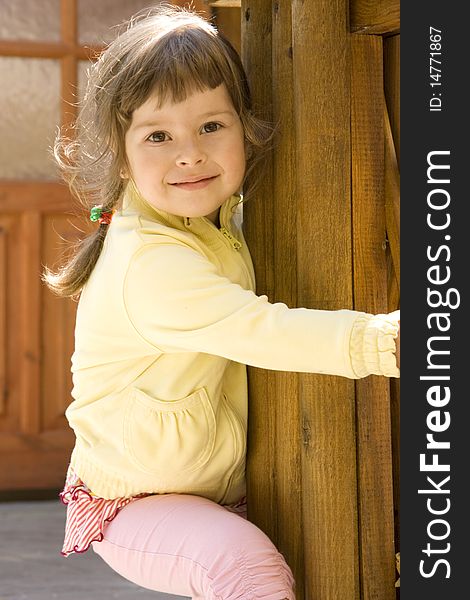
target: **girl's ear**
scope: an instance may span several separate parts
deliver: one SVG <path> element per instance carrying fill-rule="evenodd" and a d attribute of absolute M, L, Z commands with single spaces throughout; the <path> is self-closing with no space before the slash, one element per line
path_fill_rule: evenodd
<path fill-rule="evenodd" d="M 129 176 L 126 167 L 122 167 L 119 174 L 121 178 L 122 179 L 129 179 Z"/>

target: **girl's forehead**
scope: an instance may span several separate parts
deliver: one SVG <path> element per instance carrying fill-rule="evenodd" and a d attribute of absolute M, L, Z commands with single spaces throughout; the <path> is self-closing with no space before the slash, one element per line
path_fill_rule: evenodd
<path fill-rule="evenodd" d="M 185 115 L 195 118 L 212 114 L 224 113 L 237 114 L 225 85 L 222 84 L 217 87 L 212 89 L 207 88 L 201 91 L 198 90 L 190 92 L 183 101 L 176 102 L 169 96 L 163 98 L 156 93 L 150 95 L 148 99 L 139 107 L 134 111 L 132 119 L 134 124 L 136 124 L 143 119 L 145 120 L 149 117 L 156 119 L 168 120 L 177 115 Z"/>

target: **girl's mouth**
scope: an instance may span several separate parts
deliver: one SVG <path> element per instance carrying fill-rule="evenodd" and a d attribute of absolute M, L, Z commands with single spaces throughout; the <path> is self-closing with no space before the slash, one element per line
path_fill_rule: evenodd
<path fill-rule="evenodd" d="M 172 185 L 180 189 L 190 190 L 197 190 L 202 189 L 208 186 L 212 181 L 216 179 L 217 175 L 211 177 L 200 179 L 201 180 L 191 182 L 191 181 L 176 183 L 172 183 Z"/>

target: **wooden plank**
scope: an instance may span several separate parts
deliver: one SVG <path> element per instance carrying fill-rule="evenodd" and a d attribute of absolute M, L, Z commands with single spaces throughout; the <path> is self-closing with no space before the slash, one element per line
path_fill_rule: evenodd
<path fill-rule="evenodd" d="M 215 1 L 210 1 L 208 2 L 209 6 L 217 8 L 241 8 L 241 0 L 213 0 Z"/>
<path fill-rule="evenodd" d="M 61 32 L 62 41 L 71 46 L 77 46 L 77 0 L 60 0 L 60 10 Z"/>
<path fill-rule="evenodd" d="M 385 131 L 389 140 L 386 144 L 386 189 L 388 194 L 390 190 L 390 179 L 393 178 L 393 186 L 395 193 L 390 195 L 388 202 L 394 204 L 394 222 L 399 227 L 400 222 L 399 209 L 399 179 L 400 151 L 400 36 L 396 35 L 384 39 L 384 87 L 390 130 L 386 127 Z M 400 517 L 398 509 L 400 502 L 400 379 L 392 379 L 391 384 L 391 408 L 392 442 L 395 518 L 395 540 L 396 550 L 399 551 L 400 545 Z M 400 282 L 394 267 L 389 278 L 389 310 L 394 310 L 400 307 Z M 400 265 L 399 236 L 395 241 L 395 249 L 394 264 Z M 393 165 L 387 166 L 387 161 L 391 161 Z M 393 148 L 395 152 L 395 159 L 393 159 Z"/>
<path fill-rule="evenodd" d="M 22 436 L 17 434 L 3 433 L 0 437 L 0 494 L 6 490 L 44 489 L 53 488 L 62 489 L 71 451 L 75 440 L 72 429 L 66 431 L 49 433 L 37 436 Z"/>
<path fill-rule="evenodd" d="M 6 412 L 7 380 L 7 324 L 8 320 L 7 315 L 7 306 L 8 302 L 7 291 L 7 259 L 8 253 L 7 244 L 8 242 L 6 229 L 3 227 L 3 223 L 0 220 L 0 417 L 4 416 Z"/>
<path fill-rule="evenodd" d="M 384 121 L 385 143 L 385 170 L 384 174 L 385 186 L 386 229 L 396 278 L 399 283 L 400 279 L 400 185 L 398 167 L 395 153 L 395 149 L 386 105 L 384 103 Z"/>
<path fill-rule="evenodd" d="M 276 447 L 274 398 L 275 392 L 273 379 L 267 371 L 249 368 L 249 397 L 247 476 L 248 518 L 254 522 L 276 543 L 277 533 L 276 504 L 275 461 Z M 271 17 L 268 0 L 247 0 L 242 3 L 241 43 L 243 62 L 250 81 L 254 101 L 263 119 L 272 120 L 271 103 Z M 261 183 L 255 195 L 247 200 L 245 207 L 245 231 L 255 267 L 258 293 L 273 297 L 273 239 L 272 230 L 273 196 L 272 188 L 273 182 L 272 164 L 266 164 L 264 169 Z M 254 179 L 260 177 L 262 165 L 253 174 Z"/>
<path fill-rule="evenodd" d="M 389 312 L 391 312 L 398 309 L 400 305 L 400 291 L 399 284 L 394 267 L 392 258 L 390 252 L 387 258 L 388 270 L 388 308 Z"/>
<path fill-rule="evenodd" d="M 7 265 L 3 273 L 6 278 L 8 320 L 7 343 L 7 389 L 8 393 L 5 412 L 0 419 L 0 490 L 44 488 L 61 486 L 73 443 L 73 434 L 68 426 L 59 431 L 41 432 L 40 387 L 41 340 L 40 331 L 42 322 L 39 273 L 41 256 L 41 219 L 38 213 L 27 212 L 23 215 L 14 214 L 2 218 L 2 225 L 7 235 Z"/>
<path fill-rule="evenodd" d="M 400 379 L 392 379 L 390 383 L 390 403 L 391 423 L 392 439 L 391 437 L 392 449 L 393 485 L 394 519 L 395 545 L 395 551 L 400 552 Z"/>
<path fill-rule="evenodd" d="M 384 88 L 386 101 L 397 161 L 398 167 L 400 163 L 400 35 L 395 35 L 383 39 L 384 47 Z"/>
<path fill-rule="evenodd" d="M 97 55 L 103 50 L 103 46 L 91 46 L 83 47 L 61 42 L 46 42 L 18 41 L 0 40 L 0 56 L 11 56 L 25 58 L 34 58 L 59 59 L 67 55 L 73 55 L 79 60 L 88 60 Z"/>
<path fill-rule="evenodd" d="M 4 357 L 6 370 L 5 375 L 5 385 L 3 391 L 3 410 L 0 416 L 0 440 L 8 431 L 18 431 L 20 427 L 20 411 L 22 403 L 23 390 L 22 385 L 23 337 L 22 312 L 24 291 L 23 287 L 23 274 L 22 269 L 24 262 L 22 220 L 19 215 L 10 216 L 1 214 L 0 219 L 5 247 L 5 263 L 3 267 L 4 289 L 4 298 L 6 314 L 5 321 L 5 352 Z"/>
<path fill-rule="evenodd" d="M 32 435 L 39 433 L 40 429 L 40 362 L 41 358 L 40 337 L 41 310 L 40 293 L 40 242 L 41 222 L 39 213 L 27 213 L 23 214 L 22 225 L 22 236 L 23 258 L 21 269 L 23 279 L 20 323 L 22 334 L 22 365 L 20 373 L 22 393 L 20 403 L 21 407 L 20 420 L 21 433 Z"/>
<path fill-rule="evenodd" d="M 61 58 L 61 125 L 66 129 L 70 128 L 75 122 L 77 114 L 77 60 L 72 54 Z"/>
<path fill-rule="evenodd" d="M 395 33 L 399 31 L 400 27 L 400 0 L 351 0 L 350 7 L 350 28 L 352 33 L 369 34 L 378 34 Z"/>
<path fill-rule="evenodd" d="M 64 56 L 61 61 L 61 123 L 63 127 L 68 128 L 75 122 L 77 114 L 77 83 L 78 79 L 77 68 L 78 60 L 73 52 Z M 61 33 L 63 42 L 70 46 L 74 47 L 79 46 L 77 39 L 77 0 L 61 0 L 60 8 L 61 18 Z"/>
<path fill-rule="evenodd" d="M 213 9 L 215 16 L 214 22 L 217 28 L 232 44 L 239 54 L 241 51 L 241 19 L 240 10 L 227 10 L 223 7 L 217 6 Z"/>
<path fill-rule="evenodd" d="M 73 199 L 66 185 L 58 182 L 24 181 L 26 182 L 8 181 L 0 181 L 0 212 L 3 214 L 13 213 L 14 214 L 20 214 L 26 211 L 38 211 L 45 213 L 81 214 L 84 210 L 77 200 Z"/>
<path fill-rule="evenodd" d="M 400 146 L 400 35 L 395 35 L 384 40 L 384 85 L 386 104 L 386 110 L 384 115 L 385 139 L 385 182 L 386 188 L 387 230 L 392 258 L 390 266 L 389 287 L 389 310 L 394 310 L 399 307 L 400 291 L 399 287 L 400 279 L 400 250 L 399 246 L 400 206 L 399 162 Z"/>
<path fill-rule="evenodd" d="M 297 269 L 298 305 L 309 308 L 336 309 L 352 307 L 350 179 L 350 50 L 347 18 L 349 2 L 345 1 L 318 0 L 310 3 L 297 0 L 292 3 L 294 102 L 296 146 L 296 190 L 298 211 L 297 224 Z M 330 376 L 300 375 L 301 426 L 303 431 L 302 461 L 303 514 L 306 597 L 324 600 L 335 598 L 350 600 L 359 598 L 357 529 L 354 385 L 350 380 Z"/>
<path fill-rule="evenodd" d="M 353 36 L 352 41 L 352 112 L 351 116 L 352 154 L 354 278 L 355 309 L 373 313 L 387 312 L 387 275 L 385 245 L 384 169 L 382 39 L 377 36 Z M 394 531 L 389 382 L 383 377 L 371 376 L 356 382 L 359 482 L 359 522 L 361 565 L 361 598 L 368 600 L 376 599 L 391 600 L 395 598 L 395 560 Z"/>
<path fill-rule="evenodd" d="M 41 289 L 41 298 L 43 309 L 43 317 L 41 321 L 41 337 L 43 349 L 41 364 L 41 431 L 52 431 L 68 428 L 64 413 L 71 401 L 72 380 L 70 366 L 74 343 L 74 327 L 77 303 L 69 298 L 60 298 L 43 285 Z M 62 256 L 69 251 L 70 245 L 77 239 L 79 230 L 83 228 L 83 223 L 78 219 L 71 220 L 60 215 L 47 215 L 42 220 L 42 229 L 41 263 L 53 269 L 57 268 L 57 263 L 62 263 Z"/>
<path fill-rule="evenodd" d="M 274 254 L 274 301 L 280 301 L 294 308 L 297 304 L 297 218 L 296 169 L 295 160 L 296 146 L 294 106 L 294 81 L 292 42 L 292 16 L 290 3 L 277 3 L 273 4 L 272 21 L 272 58 L 273 80 L 272 93 L 273 121 L 279 124 L 273 161 L 274 204 L 273 208 Z M 275 464 L 277 501 L 275 517 L 279 522 L 276 542 L 291 568 L 296 582 L 296 593 L 298 598 L 305 598 L 305 573 L 303 534 L 302 511 L 302 430 L 300 426 L 302 419 L 299 397 L 299 386 L 298 375 L 294 373 L 279 372 L 270 374 L 274 380 L 275 388 L 274 397 L 276 405 L 276 460 Z"/>

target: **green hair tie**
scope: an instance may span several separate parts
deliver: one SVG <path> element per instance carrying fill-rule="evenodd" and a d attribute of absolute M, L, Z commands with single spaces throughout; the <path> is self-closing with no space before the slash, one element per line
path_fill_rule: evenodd
<path fill-rule="evenodd" d="M 93 223 L 98 221 L 101 224 L 109 224 L 111 220 L 114 211 L 103 211 L 102 205 L 96 205 L 91 208 L 90 214 L 90 219 Z"/>

